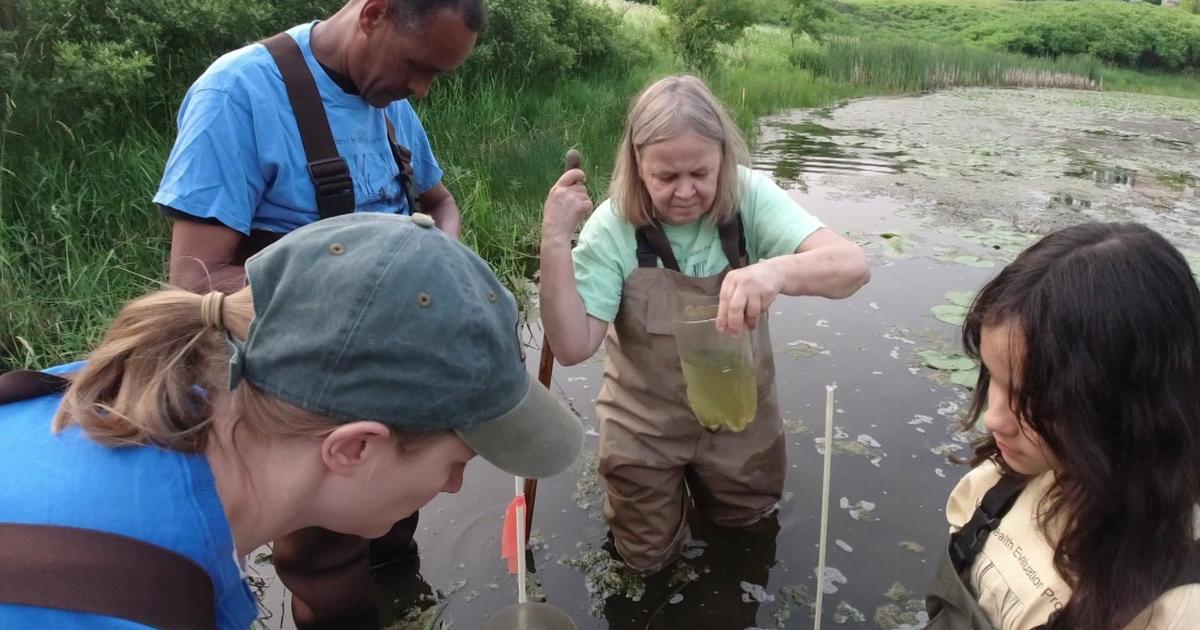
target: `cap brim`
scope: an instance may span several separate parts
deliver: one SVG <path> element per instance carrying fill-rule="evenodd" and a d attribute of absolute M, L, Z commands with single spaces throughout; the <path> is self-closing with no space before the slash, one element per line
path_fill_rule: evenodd
<path fill-rule="evenodd" d="M 524 399 L 513 409 L 499 417 L 476 426 L 457 430 L 460 437 L 483 458 L 507 473 L 528 478 L 539 478 L 553 476 L 567 469 L 577 458 L 583 443 L 583 428 L 580 419 L 538 382 L 531 379 Z"/>

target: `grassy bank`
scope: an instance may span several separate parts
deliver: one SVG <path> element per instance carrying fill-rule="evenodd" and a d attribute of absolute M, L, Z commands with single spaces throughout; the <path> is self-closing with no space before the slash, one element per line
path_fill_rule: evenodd
<path fill-rule="evenodd" d="M 175 133 L 169 115 L 158 109 L 123 106 L 120 131 L 92 128 L 86 132 L 67 121 L 35 129 L 11 125 L 12 107 L 0 124 L 0 369 L 43 366 L 81 357 L 122 302 L 159 285 L 165 276 L 170 224 L 149 204 Z M 651 79 L 685 69 L 661 42 L 658 30 L 665 18 L 653 7 L 616 0 L 605 3 L 622 13 L 625 32 L 648 47 L 642 59 L 631 67 L 577 70 L 552 81 L 531 82 L 510 76 L 475 72 L 442 80 L 417 107 L 464 215 L 464 238 L 514 287 L 534 271 L 541 201 L 561 170 L 560 157 L 569 146 L 582 150 L 595 198 L 602 198 L 629 99 Z M 1078 81 L 1103 83 L 1102 87 L 1200 97 L 1195 79 L 1112 70 L 1087 59 L 1038 60 L 1014 54 L 933 43 L 917 44 L 842 37 L 820 44 L 776 27 L 751 27 L 737 43 L 718 50 L 719 61 L 704 75 L 744 129 L 753 132 L 756 117 L 786 108 L 830 106 L 858 96 L 912 92 L 946 85 L 1011 84 L 1063 85 Z"/>
<path fill-rule="evenodd" d="M 1161 7 L 1144 2 L 1130 3 L 1117 0 L 840 0 L 836 5 L 839 9 L 829 28 L 841 34 L 875 38 L 895 37 L 941 43 L 972 44 L 995 49 L 1038 56 L 1054 56 L 1088 54 L 1106 63 L 1122 67 L 1151 71 L 1200 71 L 1200 15 L 1177 9 Z"/>

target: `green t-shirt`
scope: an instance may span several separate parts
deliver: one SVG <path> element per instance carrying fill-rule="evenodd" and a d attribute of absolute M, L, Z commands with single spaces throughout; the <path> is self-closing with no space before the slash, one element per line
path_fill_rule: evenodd
<path fill-rule="evenodd" d="M 635 227 L 617 212 L 611 200 L 605 200 L 594 212 L 582 229 L 578 243 L 572 252 L 576 282 L 587 313 L 601 320 L 611 322 L 617 316 L 625 280 L 637 267 Z M 745 230 L 748 252 L 751 262 L 794 253 L 803 241 L 823 225 L 765 175 L 740 166 L 739 173 L 744 192 L 739 207 Z M 716 226 L 703 218 L 683 226 L 662 225 L 683 274 L 693 277 L 715 276 L 729 265 L 722 250 Z"/>

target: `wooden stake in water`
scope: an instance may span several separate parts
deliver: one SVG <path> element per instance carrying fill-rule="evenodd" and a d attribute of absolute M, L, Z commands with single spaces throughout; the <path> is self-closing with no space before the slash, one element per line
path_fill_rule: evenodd
<path fill-rule="evenodd" d="M 526 546 L 524 506 L 518 505 L 515 516 L 516 522 L 518 597 L 518 604 L 523 604 L 527 602 L 526 587 Z M 515 480 L 515 495 L 519 497 L 523 495 L 523 479 L 518 476 Z"/>
<path fill-rule="evenodd" d="M 828 517 L 830 498 L 830 475 L 833 444 L 833 427 L 834 393 L 837 384 L 826 385 L 827 394 L 826 403 L 823 480 L 818 564 L 817 573 L 817 589 L 815 603 L 815 613 L 814 630 L 819 630 L 821 626 L 822 605 L 823 601 L 827 538 Z"/>

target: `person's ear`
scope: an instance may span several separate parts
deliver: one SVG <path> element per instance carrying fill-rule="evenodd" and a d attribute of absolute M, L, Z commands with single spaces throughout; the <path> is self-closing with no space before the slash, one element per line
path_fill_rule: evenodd
<path fill-rule="evenodd" d="M 385 20 L 390 19 L 389 12 L 389 0 L 365 0 L 359 12 L 358 19 L 359 28 L 366 34 L 370 35 L 375 30 L 385 24 Z"/>
<path fill-rule="evenodd" d="M 372 451 L 381 447 L 394 448 L 389 430 L 383 423 L 369 421 L 361 421 L 341 425 L 322 440 L 321 447 L 322 460 L 327 468 L 336 474 L 351 474 L 367 462 Z"/>

